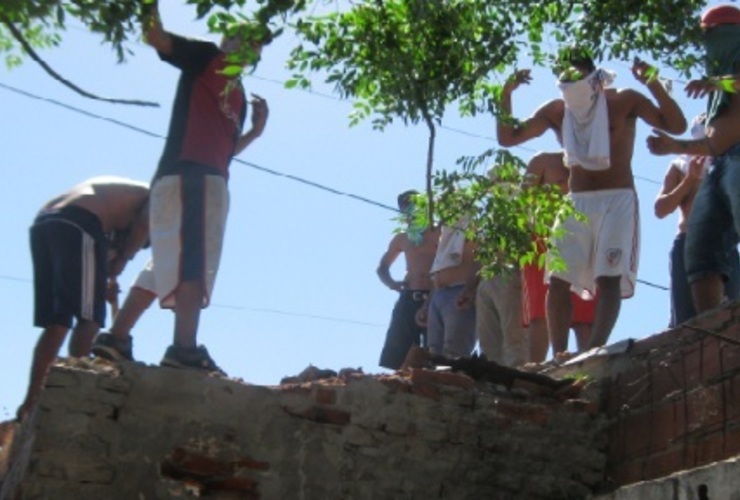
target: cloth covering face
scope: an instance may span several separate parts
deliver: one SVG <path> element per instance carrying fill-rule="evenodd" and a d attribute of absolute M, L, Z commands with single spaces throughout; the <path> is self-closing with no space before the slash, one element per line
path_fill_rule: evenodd
<path fill-rule="evenodd" d="M 565 110 L 562 127 L 562 132 L 564 152 L 564 164 L 569 167 L 578 165 L 587 170 L 607 170 L 610 166 L 610 146 L 608 114 L 605 92 L 605 88 L 611 85 L 615 77 L 615 73 L 602 69 L 597 69 L 585 78 L 574 82 L 559 82 L 558 86 L 561 91 L 565 105 Z"/>
<path fill-rule="evenodd" d="M 732 25 L 728 24 L 716 26 L 707 30 L 704 36 L 705 56 L 705 69 L 707 77 L 721 77 L 735 74 L 740 68 L 740 25 Z M 707 123 L 711 123 L 711 120 L 723 111 L 730 101 L 730 93 L 718 90 L 711 93 L 707 106 Z"/>

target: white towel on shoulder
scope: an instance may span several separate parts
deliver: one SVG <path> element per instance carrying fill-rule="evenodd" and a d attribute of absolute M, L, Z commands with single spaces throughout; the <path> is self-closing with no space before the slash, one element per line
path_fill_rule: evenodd
<path fill-rule="evenodd" d="M 605 92 L 605 88 L 611 85 L 616 75 L 609 71 L 602 69 L 597 69 L 583 79 L 573 82 L 559 82 L 558 86 L 562 93 L 565 106 L 565 111 L 562 126 L 562 133 L 564 152 L 564 162 L 567 167 L 578 165 L 587 170 L 607 170 L 610 166 L 610 146 L 608 113 Z"/>
<path fill-rule="evenodd" d="M 467 221 L 463 221 L 452 227 L 442 226 L 437 251 L 429 274 L 433 274 L 441 270 L 460 265 L 462 262 L 465 239 L 465 234 L 464 229 L 467 225 Z"/>

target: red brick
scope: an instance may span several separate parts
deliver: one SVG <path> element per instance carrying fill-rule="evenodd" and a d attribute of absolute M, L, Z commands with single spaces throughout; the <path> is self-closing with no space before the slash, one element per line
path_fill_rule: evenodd
<path fill-rule="evenodd" d="M 666 476 L 678 471 L 683 470 L 684 464 L 683 450 L 678 449 L 668 451 L 652 455 L 647 459 L 644 474 L 644 481 Z"/>
<path fill-rule="evenodd" d="M 521 402 L 509 401 L 501 399 L 496 401 L 494 408 L 498 415 L 516 422 L 527 422 L 535 424 L 542 427 L 546 426 L 549 422 L 552 414 L 551 408 L 549 407 Z"/>
<path fill-rule="evenodd" d="M 684 391 L 686 376 L 681 358 L 678 354 L 653 365 L 650 382 L 651 386 L 649 393 L 650 404 L 656 404 L 668 397 L 676 394 L 677 391 Z"/>
<path fill-rule="evenodd" d="M 724 443 L 724 434 L 721 430 L 716 432 L 703 436 L 695 441 L 696 450 L 697 454 L 696 459 L 696 465 L 699 466 L 705 465 L 725 458 L 723 451 Z"/>
<path fill-rule="evenodd" d="M 411 368 L 411 379 L 414 384 L 419 383 L 433 385 L 449 385 L 469 389 L 475 387 L 475 381 L 470 377 L 464 374 L 460 373 L 445 371 L 434 371 L 423 369 Z"/>
<path fill-rule="evenodd" d="M 336 393 L 333 389 L 323 386 L 316 386 L 314 398 L 317 403 L 321 404 L 330 405 L 336 403 Z"/>
<path fill-rule="evenodd" d="M 643 480 L 644 476 L 644 471 L 645 465 L 643 460 L 633 460 L 617 463 L 607 467 L 607 475 L 613 482 L 617 486 L 621 486 L 638 482 Z"/>
<path fill-rule="evenodd" d="M 702 359 L 701 344 L 699 343 L 684 348 L 681 352 L 684 380 L 684 386 L 687 391 L 702 384 L 702 378 L 701 373 Z"/>
<path fill-rule="evenodd" d="M 598 402 L 582 399 L 568 399 L 563 404 L 566 409 L 573 412 L 583 413 L 587 413 L 592 415 L 596 415 L 600 412 L 600 408 Z"/>
<path fill-rule="evenodd" d="M 637 414 L 630 414 L 626 415 L 622 418 L 623 440 L 624 440 L 623 457 L 631 459 L 646 456 L 649 452 L 650 420 L 650 414 L 646 412 L 642 412 Z"/>
<path fill-rule="evenodd" d="M 390 376 L 382 376 L 377 379 L 384 385 L 389 388 L 392 393 L 406 393 L 411 392 L 411 386 L 407 379 L 400 377 L 396 375 Z"/>
<path fill-rule="evenodd" d="M 650 423 L 650 453 L 656 453 L 665 452 L 683 432 L 683 428 L 677 428 L 677 415 L 678 407 L 675 401 L 665 401 L 651 410 Z M 680 421 L 683 422 L 683 417 Z"/>
<path fill-rule="evenodd" d="M 728 421 L 733 421 L 740 418 L 740 375 L 736 375 L 730 378 L 729 378 L 723 382 L 723 385 L 725 392 L 726 413 Z"/>
<path fill-rule="evenodd" d="M 735 425 L 726 427 L 724 437 L 723 458 L 728 458 L 736 456 L 740 453 L 740 428 Z"/>
<path fill-rule="evenodd" d="M 724 417 L 722 405 L 722 401 L 721 384 L 708 387 L 694 389 L 686 396 L 686 402 L 688 406 L 688 413 L 687 428 L 690 434 L 698 433 L 710 432 L 722 426 L 724 422 Z"/>

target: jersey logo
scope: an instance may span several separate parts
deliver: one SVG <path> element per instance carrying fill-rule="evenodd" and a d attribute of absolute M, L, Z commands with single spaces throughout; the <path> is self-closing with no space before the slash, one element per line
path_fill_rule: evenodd
<path fill-rule="evenodd" d="M 618 265 L 621 260 L 622 254 L 622 250 L 617 248 L 610 249 L 606 251 L 606 261 L 610 267 L 614 267 Z"/>

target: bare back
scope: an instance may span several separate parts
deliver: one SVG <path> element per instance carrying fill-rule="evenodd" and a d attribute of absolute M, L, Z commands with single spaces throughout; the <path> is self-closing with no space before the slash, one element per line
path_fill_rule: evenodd
<path fill-rule="evenodd" d="M 44 206 L 44 210 L 56 210 L 68 206 L 76 206 L 87 209 L 99 218 L 104 232 L 108 233 L 115 230 L 124 230 L 131 226 L 148 198 L 149 192 L 147 184 L 120 177 L 102 176 L 90 179 L 75 186 L 65 193 L 51 200 Z"/>
<path fill-rule="evenodd" d="M 528 182 L 532 185 L 540 186 L 549 185 L 557 185 L 563 193 L 567 193 L 569 180 L 570 171 L 564 164 L 564 155 L 561 151 L 557 153 L 539 153 L 532 158 L 527 167 Z"/>

